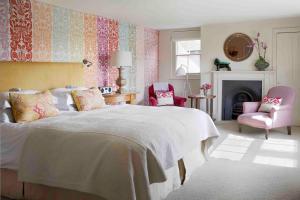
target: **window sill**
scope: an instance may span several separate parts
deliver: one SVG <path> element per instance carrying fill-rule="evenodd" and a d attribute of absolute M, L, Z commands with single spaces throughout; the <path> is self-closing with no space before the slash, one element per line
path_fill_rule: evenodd
<path fill-rule="evenodd" d="M 169 78 L 169 80 L 186 80 L 186 78 L 184 77 L 173 77 Z M 189 77 L 189 80 L 200 80 L 200 77 L 196 78 L 198 77 Z"/>

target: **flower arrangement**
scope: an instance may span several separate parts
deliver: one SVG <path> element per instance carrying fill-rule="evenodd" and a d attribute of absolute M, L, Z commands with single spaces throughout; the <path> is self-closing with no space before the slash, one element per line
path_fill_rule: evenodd
<path fill-rule="evenodd" d="M 204 95 L 207 96 L 208 89 L 209 91 L 212 87 L 212 84 L 210 83 L 205 83 L 201 86 L 200 91 L 203 90 Z"/>
<path fill-rule="evenodd" d="M 259 31 L 254 39 L 254 42 L 252 43 L 252 47 L 255 47 L 258 53 L 259 58 L 258 59 L 255 64 L 255 65 L 259 71 L 264 71 L 269 65 L 269 64 L 266 60 L 266 52 L 268 47 L 267 44 L 260 39 L 260 34 Z"/>

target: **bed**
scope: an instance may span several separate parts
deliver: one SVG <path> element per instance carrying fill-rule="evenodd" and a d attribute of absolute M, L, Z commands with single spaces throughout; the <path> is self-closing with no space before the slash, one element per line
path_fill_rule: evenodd
<path fill-rule="evenodd" d="M 0 124 L 1 144 L 1 195 L 17 199 L 72 199 L 100 200 L 131 199 L 147 200 L 154 199 L 163 199 L 172 191 L 179 187 L 188 176 L 205 161 L 205 152 L 212 143 L 212 139 L 218 137 L 218 132 L 211 119 L 207 114 L 199 110 L 175 107 L 152 107 L 132 105 L 118 105 L 85 112 L 64 112 L 57 116 L 22 124 L 12 123 Z M 67 84 L 64 75 L 70 77 L 69 71 L 65 73 L 60 73 L 62 83 L 58 77 L 54 87 L 70 84 L 81 84 L 79 78 L 69 79 Z M 0 87 L 1 90 L 13 87 L 24 87 L 19 80 Z M 25 85 L 31 89 L 47 89 L 51 87 L 43 82 L 36 88 L 31 85 Z M 82 66 L 78 64 L 69 64 L 72 67 L 76 66 L 72 71 L 79 69 L 75 74 L 80 74 Z M 0 74 L 3 68 L 7 69 L 10 63 L 0 64 Z M 41 73 L 44 65 L 47 70 L 50 68 L 41 63 L 38 66 Z M 48 76 L 49 83 L 53 84 L 51 80 L 52 69 Z M 22 64 L 18 67 L 22 68 L 30 63 Z M 61 65 L 51 63 L 56 67 Z M 27 83 L 22 76 L 22 81 Z M 67 64 L 63 68 L 68 68 Z"/>

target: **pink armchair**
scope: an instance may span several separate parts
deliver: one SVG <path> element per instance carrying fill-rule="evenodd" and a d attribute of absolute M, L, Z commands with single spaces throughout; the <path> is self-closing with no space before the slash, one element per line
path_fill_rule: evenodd
<path fill-rule="evenodd" d="M 183 107 L 185 106 L 185 103 L 187 99 L 183 97 L 175 96 L 174 89 L 174 87 L 170 84 L 168 84 L 169 91 L 173 91 L 174 97 L 173 96 L 174 101 L 174 105 L 176 106 Z M 151 85 L 148 90 L 149 92 L 149 102 L 150 106 L 157 106 L 157 100 L 153 85 Z"/>
<path fill-rule="evenodd" d="M 261 102 L 243 102 L 243 113 L 238 117 L 239 129 L 240 133 L 242 130 L 241 125 L 247 125 L 252 127 L 261 128 L 266 130 L 265 138 L 268 139 L 269 130 L 273 128 L 286 127 L 289 135 L 291 135 L 292 115 L 296 92 L 290 87 L 284 86 L 279 86 L 269 89 L 267 96 L 272 97 L 282 97 L 283 99 L 279 109 L 278 110 L 272 109 L 270 113 L 258 112 Z"/>

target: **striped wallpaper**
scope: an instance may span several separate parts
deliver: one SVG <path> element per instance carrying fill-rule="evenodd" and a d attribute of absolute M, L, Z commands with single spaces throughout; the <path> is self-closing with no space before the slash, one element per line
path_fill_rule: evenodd
<path fill-rule="evenodd" d="M 132 90 L 136 90 L 136 81 L 137 55 L 141 55 L 136 52 L 138 43 L 144 43 L 145 50 L 143 54 L 145 73 L 145 84 L 148 85 L 158 80 L 158 31 L 151 29 L 143 28 L 139 28 L 135 25 L 124 22 L 84 13 L 44 3 L 34 0 L 0 0 L 0 60 L 23 61 L 40 61 L 81 62 L 83 58 L 86 58 L 94 63 L 92 67 L 85 69 L 85 78 L 87 86 L 92 86 L 115 85 L 115 81 L 118 77 L 118 69 L 109 66 L 110 53 L 118 49 L 131 51 L 133 55 L 133 67 L 126 69 L 125 77 L 127 80 L 127 89 Z M 144 36 L 143 41 L 137 41 L 137 31 L 143 31 Z"/>

